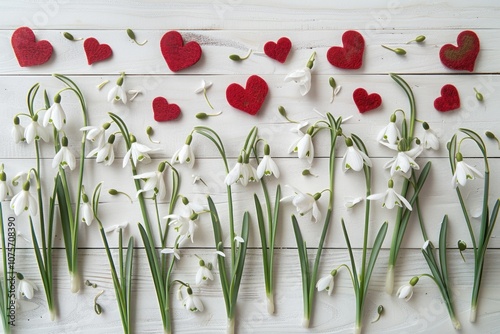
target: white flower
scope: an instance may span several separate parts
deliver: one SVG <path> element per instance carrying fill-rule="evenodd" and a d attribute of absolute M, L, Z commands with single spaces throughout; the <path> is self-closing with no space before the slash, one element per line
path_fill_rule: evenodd
<path fill-rule="evenodd" d="M 316 285 L 318 292 L 321 291 L 326 290 L 328 293 L 328 295 L 331 295 L 333 291 L 334 285 L 334 279 L 336 275 L 337 271 L 338 270 L 333 270 L 331 273 L 319 279 Z"/>
<path fill-rule="evenodd" d="M 147 179 L 142 189 L 137 192 L 137 197 L 140 193 L 154 190 L 155 193 L 160 200 L 164 199 L 166 195 L 166 186 L 164 178 L 164 173 L 166 169 L 165 164 L 163 162 L 159 164 L 157 171 L 149 172 L 141 174 L 134 176 L 134 179 Z"/>
<path fill-rule="evenodd" d="M 206 90 L 212 86 L 212 82 L 208 82 L 204 80 L 201 81 L 201 86 L 195 90 L 196 95 L 197 94 L 205 92 Z"/>
<path fill-rule="evenodd" d="M 344 204 L 345 208 L 349 209 L 354 207 L 354 206 L 362 201 L 363 201 L 363 197 L 355 197 L 357 198 L 351 197 L 345 197 L 344 200 L 345 201 Z"/>
<path fill-rule="evenodd" d="M 406 301 L 409 301 L 413 295 L 414 286 L 413 286 L 410 284 L 405 284 L 398 289 L 397 293 L 397 297 Z"/>
<path fill-rule="evenodd" d="M 61 130 L 64 125 L 66 122 L 66 115 L 60 103 L 56 102 L 47 110 L 43 119 L 43 127 L 47 127 L 49 123 L 52 123 L 57 130 Z M 59 95 L 56 95 L 55 99 Z"/>
<path fill-rule="evenodd" d="M 403 207 L 403 204 L 408 210 L 412 211 L 412 207 L 405 197 L 397 193 L 393 188 L 394 184 L 392 178 L 388 182 L 388 188 L 385 192 L 381 193 L 373 194 L 367 197 L 367 200 L 383 200 L 383 204 L 382 206 L 388 209 L 392 209 L 396 206 Z"/>
<path fill-rule="evenodd" d="M 117 79 L 116 85 L 112 87 L 108 94 L 107 98 L 108 102 L 112 102 L 121 101 L 125 104 L 127 103 L 127 96 L 126 91 L 123 86 L 124 73 Z"/>
<path fill-rule="evenodd" d="M 161 253 L 164 254 L 173 254 L 176 259 L 179 260 L 180 260 L 180 255 L 181 257 L 180 250 L 176 247 L 172 248 L 166 248 L 161 250 Z"/>
<path fill-rule="evenodd" d="M 38 291 L 37 287 L 34 283 L 29 280 L 25 279 L 23 275 L 19 273 L 17 273 L 17 278 L 19 282 L 17 287 L 16 296 L 17 299 L 22 299 L 20 298 L 25 297 L 28 299 L 32 299 L 34 295 L 34 291 Z"/>
<path fill-rule="evenodd" d="M 241 162 L 242 160 L 241 155 L 238 159 L 238 161 L 235 165 L 230 171 L 226 177 L 224 181 L 225 184 L 229 186 L 235 183 L 240 179 L 241 175 L 241 168 L 242 164 Z"/>
<path fill-rule="evenodd" d="M 58 168 L 60 165 L 64 168 L 69 167 L 71 171 L 75 168 L 76 164 L 76 159 L 74 155 L 68 148 L 68 141 L 67 137 L 64 136 L 61 141 L 61 145 L 62 145 L 60 149 L 56 154 L 53 159 L 52 166 L 52 168 Z"/>
<path fill-rule="evenodd" d="M 430 244 L 430 240 L 426 240 L 423 245 L 422 248 L 422 250 L 427 250 L 427 248 L 428 248 Z"/>
<path fill-rule="evenodd" d="M 184 164 L 191 168 L 193 167 L 195 161 L 195 157 L 191 147 L 192 135 L 188 135 L 184 145 L 179 149 L 175 152 L 171 160 L 172 165 L 173 164 L 177 163 Z"/>
<path fill-rule="evenodd" d="M 6 175 L 4 171 L 3 170 L 3 164 L 0 168 L 0 202 L 6 200 L 7 198 L 8 197 L 12 195 L 12 191 L 7 181 L 6 180 Z"/>
<path fill-rule="evenodd" d="M 214 280 L 213 275 L 210 269 L 209 269 L 205 266 L 205 262 L 201 259 L 199 262 L 199 267 L 196 276 L 196 284 L 199 285 L 206 282 L 208 280 Z"/>
<path fill-rule="evenodd" d="M 193 295 L 192 289 L 189 286 L 187 289 L 187 294 L 186 298 L 182 301 L 183 305 L 188 311 L 195 312 L 200 311 L 198 312 L 203 312 L 204 308 L 204 306 L 200 299 L 197 296 Z"/>
<path fill-rule="evenodd" d="M 132 142 L 130 148 L 125 155 L 123 159 L 123 163 L 122 167 L 124 168 L 129 162 L 131 157 L 134 165 L 136 167 L 138 162 L 142 162 L 146 164 L 150 163 L 151 159 L 148 153 L 150 152 L 157 151 L 157 149 L 152 149 L 146 146 L 135 141 L 135 137 L 131 136 L 131 140 Z"/>
<path fill-rule="evenodd" d="M 309 194 L 305 194 L 301 192 L 293 187 L 286 186 L 294 190 L 295 194 L 282 198 L 280 202 L 291 202 L 295 206 L 298 213 L 302 216 L 307 213 L 311 212 L 311 221 L 315 223 L 321 219 L 321 213 L 317 204 L 317 200 L 320 198 L 321 194 L 317 193 L 314 195 Z"/>
<path fill-rule="evenodd" d="M 109 128 L 110 124 L 109 123 L 105 123 L 99 127 L 93 126 L 86 126 L 81 128 L 80 131 L 87 131 L 86 138 L 86 139 L 91 141 L 92 142 L 98 146 L 96 147 L 101 147 L 104 145 L 105 141 L 105 131 Z"/>
<path fill-rule="evenodd" d="M 82 215 L 82 222 L 86 223 L 87 226 L 90 226 L 92 223 L 95 217 L 94 216 L 93 210 L 90 203 L 87 197 L 87 201 L 83 201 L 81 209 Z"/>
<path fill-rule="evenodd" d="M 399 174 L 407 178 L 411 176 L 411 168 L 416 170 L 420 169 L 418 164 L 413 160 L 423 151 L 422 146 L 419 145 L 408 151 L 401 151 L 393 158 L 384 165 L 384 168 L 390 168 L 390 174 L 392 178 L 395 174 Z"/>
<path fill-rule="evenodd" d="M 429 126 L 425 121 L 423 125 L 425 131 L 423 137 L 422 144 L 425 149 L 429 149 L 438 150 L 439 148 L 439 140 L 436 134 L 435 133 Z"/>
<path fill-rule="evenodd" d="M 108 139 L 107 143 L 105 144 L 101 147 L 97 147 L 93 150 L 87 155 L 87 158 L 97 155 L 96 160 L 97 164 L 98 163 L 104 162 L 104 165 L 109 166 L 113 163 L 114 159 L 114 146 L 113 146 L 115 138 L 115 135 L 111 134 Z"/>
<path fill-rule="evenodd" d="M 48 142 L 50 138 L 50 135 L 48 130 L 41 125 L 40 125 L 38 121 L 38 118 L 35 114 L 35 116 L 25 130 L 24 136 L 28 144 L 31 144 L 34 140 L 38 140 L 42 139 L 43 141 Z"/>
<path fill-rule="evenodd" d="M 309 123 L 306 121 L 302 121 L 304 122 L 296 123 L 290 130 L 290 131 L 296 133 L 300 134 L 304 134 L 302 130 L 302 128 L 307 127 Z"/>
<path fill-rule="evenodd" d="M 479 178 L 483 178 L 483 174 L 475 168 L 467 164 L 463 160 L 462 153 L 457 153 L 456 156 L 457 164 L 456 162 L 455 172 L 452 178 L 452 185 L 455 189 L 459 183 L 461 186 L 465 186 L 468 179 L 473 180 L 477 177 Z"/>
<path fill-rule="evenodd" d="M 11 209 L 13 209 L 16 216 L 18 216 L 25 211 L 29 212 L 30 216 L 35 216 L 37 213 L 37 203 L 35 197 L 29 192 L 30 186 L 30 182 L 26 181 L 23 186 L 23 189 L 12 198 L 11 203 Z"/>
<path fill-rule="evenodd" d="M 15 116 L 17 117 L 14 117 L 14 125 L 11 131 L 11 134 L 13 139 L 16 144 L 20 142 L 25 141 L 25 130 L 23 126 L 21 125 L 20 124 L 19 117 Z"/>
<path fill-rule="evenodd" d="M 396 145 L 399 140 L 401 136 L 400 132 L 395 122 L 396 122 L 396 116 L 392 113 L 389 124 L 384 127 L 378 134 L 377 137 L 377 141 L 383 144 Z"/>
<path fill-rule="evenodd" d="M 343 157 L 342 164 L 342 168 L 344 172 L 350 169 L 357 171 L 361 171 L 363 168 L 364 163 L 369 167 L 373 166 L 372 165 L 370 158 L 363 152 L 354 146 L 352 141 L 350 138 L 346 138 L 347 149 Z"/>
<path fill-rule="evenodd" d="M 311 87 L 311 69 L 307 67 L 298 70 L 291 73 L 285 77 L 284 81 L 287 82 L 293 81 L 299 85 L 300 92 L 302 96 L 305 96 L 309 91 Z"/>
<path fill-rule="evenodd" d="M 310 127 L 307 132 L 307 133 L 297 140 L 291 145 L 289 149 L 289 153 L 296 152 L 298 153 L 298 158 L 302 159 L 306 158 L 309 164 L 312 164 L 314 157 L 314 147 L 311 135 L 314 127 Z"/>
<path fill-rule="evenodd" d="M 245 240 L 240 236 L 236 235 L 234 238 L 235 244 L 236 242 L 236 247 L 237 247 L 241 246 L 239 245 L 245 242 Z"/>
<path fill-rule="evenodd" d="M 111 226 L 104 229 L 105 233 L 118 232 L 119 230 L 123 230 L 128 227 L 129 222 L 125 222 L 121 224 L 116 224 Z"/>
<path fill-rule="evenodd" d="M 259 180 L 256 169 L 251 165 L 248 162 L 242 163 L 243 158 L 240 156 L 238 159 L 238 161 L 225 178 L 224 183 L 227 185 L 231 185 L 239 181 L 243 186 L 247 186 L 248 182 L 255 182 Z"/>
<path fill-rule="evenodd" d="M 270 156 L 269 145 L 266 144 L 264 150 L 264 156 L 259 164 L 257 168 L 257 177 L 260 179 L 264 176 L 274 175 L 277 179 L 278 177 L 279 179 L 280 173 L 279 169 L 277 165 Z"/>
<path fill-rule="evenodd" d="M 166 216 L 163 218 L 170 221 L 169 225 L 174 228 L 181 238 L 179 244 L 186 239 L 190 239 L 193 244 L 194 242 L 194 235 L 197 228 L 196 220 L 198 219 L 198 214 L 186 211 L 182 214 L 178 215 L 172 214 Z"/>

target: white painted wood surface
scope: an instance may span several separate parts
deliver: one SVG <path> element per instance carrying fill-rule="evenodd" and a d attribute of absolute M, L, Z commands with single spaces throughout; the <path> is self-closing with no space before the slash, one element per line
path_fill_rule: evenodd
<path fill-rule="evenodd" d="M 500 270 L 500 244 L 494 231 L 483 281 L 478 320 L 473 326 L 467 320 L 473 269 L 472 251 L 465 251 L 467 263 L 462 262 L 455 243 L 460 238 L 471 244 L 453 188 L 445 144 L 460 127 L 468 127 L 481 133 L 500 130 L 498 58 L 500 54 L 500 7 L 490 1 L 452 1 L 433 4 L 427 2 L 369 1 L 332 4 L 320 1 L 252 1 L 224 0 L 171 3 L 156 1 L 35 1 L 25 0 L 0 3 L 0 143 L 0 159 L 10 177 L 34 164 L 33 146 L 14 144 L 9 135 L 13 114 L 26 111 L 25 96 L 30 86 L 39 81 L 52 94 L 63 86 L 49 75 L 55 72 L 69 75 L 81 87 L 89 104 L 90 124 L 101 125 L 110 110 L 123 116 L 140 142 L 146 142 L 145 128 L 150 124 L 155 130 L 154 139 L 161 141 L 151 166 L 140 167 L 146 172 L 162 159 L 170 158 L 196 124 L 211 126 L 220 133 L 232 162 L 236 158 L 250 127 L 257 124 L 260 134 L 268 140 L 283 174 L 278 183 L 290 184 L 309 192 L 322 191 L 327 181 L 328 138 L 324 133 L 315 138 L 317 158 L 311 169 L 319 178 L 301 176 L 306 164 L 287 152 L 294 135 L 276 109 L 283 104 L 291 118 L 313 122 L 321 118 L 312 108 L 344 117 L 353 116 L 344 126 L 344 131 L 360 135 L 374 160 L 373 192 L 383 191 L 388 176 L 382 167 L 392 153 L 377 143 L 374 138 L 396 108 L 409 109 L 405 94 L 386 73 L 402 73 L 415 92 L 419 119 L 426 120 L 441 138 L 441 150 L 424 153 L 418 162 L 432 161 L 433 169 L 422 194 L 424 216 L 431 239 L 436 242 L 442 216 L 447 213 L 451 219 L 448 243 L 455 305 L 464 333 L 496 333 L 499 327 L 500 295 L 496 278 Z M 239 333 L 350 333 L 354 322 L 355 301 L 349 277 L 343 272 L 337 277 L 334 295 L 317 294 L 310 330 L 301 329 L 302 301 L 298 257 L 290 221 L 291 208 L 284 206 L 276 246 L 276 315 L 267 315 L 257 225 L 251 225 L 249 254 L 239 302 L 238 327 Z M 117 333 L 122 330 L 108 266 L 96 226 L 82 227 L 80 235 L 81 275 L 106 291 L 99 300 L 105 311 L 100 317 L 92 311 L 92 300 L 98 290 L 85 286 L 79 294 L 71 294 L 63 249 L 54 252 L 56 297 L 59 314 L 57 321 L 50 322 L 41 289 L 33 301 L 22 301 L 16 317 L 15 333 Z M 423 278 L 409 304 L 382 293 L 392 230 L 391 225 L 371 283 L 365 310 L 365 333 L 454 333 L 437 287 Z M 342 216 L 346 221 L 357 256 L 361 253 L 363 208 L 348 211 L 343 206 L 343 196 L 362 196 L 363 176 L 339 171 L 333 219 L 320 269 L 320 276 L 349 259 L 339 223 Z M 193 142 L 198 160 L 193 171 L 180 166 L 183 195 L 201 200 L 211 193 L 222 215 L 226 214 L 223 166 L 214 148 L 198 135 Z M 221 333 L 225 327 L 225 312 L 217 274 L 216 281 L 201 289 L 206 311 L 201 314 L 187 313 L 173 297 L 174 333 Z M 138 240 L 134 274 L 133 327 L 136 333 L 160 333 L 161 321 L 144 250 Z M 204 52 L 200 64 L 177 74 L 170 72 L 158 49 L 161 36 L 172 28 L 200 43 Z M 441 44 L 454 43 L 459 31 L 472 28 L 481 39 L 481 51 L 473 74 L 446 70 L 437 57 Z M 39 39 L 49 39 L 56 51 L 48 65 L 20 69 L 9 44 L 13 30 L 22 25 L 30 25 Z M 260 75 L 269 83 L 270 93 L 258 116 L 253 117 L 231 108 L 225 100 L 225 88 L 232 82 L 243 84 L 251 73 Z M 362 70 L 352 72 L 335 69 L 325 60 L 328 47 L 339 44 L 343 31 L 354 28 L 363 34 L 367 46 Z M 416 219 L 411 221 L 398 262 L 395 287 L 407 282 L 412 276 L 429 271 L 419 249 L 423 242 Z M 122 148 L 113 167 L 100 166 L 89 160 L 86 166 L 87 188 L 105 180 L 104 189 L 114 188 L 135 194 L 129 168 L 121 169 Z M 210 221 L 204 216 L 195 244 L 186 244 L 185 256 L 176 269 L 176 277 L 193 281 L 197 266 L 196 254 L 209 259 L 213 246 Z M 141 220 L 138 202 L 103 194 L 101 208 L 105 225 L 130 221 L 128 232 L 139 240 L 135 223 Z M 245 54 L 249 48 L 261 51 L 265 42 L 287 35 L 294 45 L 285 65 L 256 54 L 240 64 L 228 60 L 229 53 Z M 88 67 L 81 42 L 69 42 L 60 35 L 67 30 L 77 37 L 95 37 L 114 48 L 113 59 Z M 121 70 L 129 74 L 124 81 L 128 89 L 139 89 L 144 92 L 128 105 L 106 103 L 108 85 L 100 92 L 94 87 L 105 79 L 115 80 Z M 296 85 L 282 82 L 285 75 L 304 65 L 313 50 L 318 51 L 313 73 L 313 88 L 307 96 L 301 98 Z M 450 82 L 458 88 L 463 106 L 459 110 L 445 114 L 434 111 L 433 104 L 441 86 Z M 151 100 L 161 95 L 182 108 L 182 118 L 172 123 L 157 123 L 152 119 Z M 31 244 L 20 237 L 16 268 L 42 288 Z M 67 131 L 72 151 L 78 151 L 80 121 L 77 101 L 69 95 L 62 95 L 69 121 Z M 382 95 L 382 108 L 360 115 L 352 101 L 352 91 L 358 87 Z M 209 110 L 202 96 L 193 93 L 203 79 L 214 82 L 207 94 L 215 108 L 224 112 L 220 117 L 199 122 L 193 115 Z M 235 185 L 236 218 L 244 211 L 255 212 L 250 197 L 262 191 L 257 184 L 244 188 Z M 302 221 L 302 229 L 309 246 L 315 248 L 322 226 Z M 374 205 L 371 238 L 383 220 L 393 221 L 396 214 Z M 479 181 L 467 187 L 467 203 L 478 207 L 483 185 Z M 487 141 L 493 175 L 500 170 L 499 152 L 495 142 Z M 333 76 L 343 89 L 331 105 L 328 77 Z M 405 48 L 409 53 L 402 58 L 380 47 L 380 43 Z M 139 40 L 149 39 L 145 47 L 133 45 L 124 29 L 133 28 Z M 49 176 L 52 151 L 50 145 L 43 148 L 44 168 Z M 17 218 L 16 225 L 23 235 L 29 235 L 26 216 Z M 492 176 L 491 198 L 500 195 L 500 178 Z M 421 33 L 428 37 L 424 45 L 403 44 Z M 370 324 L 380 303 L 386 308 L 380 322 Z M 191 174 L 200 175 L 209 185 L 191 184 Z M 484 94 L 483 104 L 475 100 L 473 86 Z M 471 145 L 463 148 L 466 155 L 478 157 Z M 56 247 L 63 247 L 59 230 L 56 234 Z M 12 215 L 7 203 L 3 203 L 5 217 Z M 482 168 L 480 159 L 472 159 L 473 164 Z"/>

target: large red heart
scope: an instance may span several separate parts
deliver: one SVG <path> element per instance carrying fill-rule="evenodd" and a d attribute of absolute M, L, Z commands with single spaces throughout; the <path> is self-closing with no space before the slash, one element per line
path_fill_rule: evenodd
<path fill-rule="evenodd" d="M 365 45 L 364 38 L 359 32 L 350 30 L 352 31 L 347 31 L 343 34 L 342 39 L 343 47 L 337 46 L 331 47 L 327 52 L 327 59 L 333 66 L 344 69 L 359 69 L 362 65 L 363 56 Z"/>
<path fill-rule="evenodd" d="M 155 121 L 159 122 L 170 121 L 178 118 L 181 113 L 179 106 L 175 104 L 169 104 L 167 100 L 163 97 L 157 97 L 152 101 L 152 106 L 154 114 Z"/>
<path fill-rule="evenodd" d="M 201 57 L 202 51 L 200 45 L 194 41 L 189 42 L 184 45 L 183 39 L 180 33 L 176 31 L 171 31 L 164 34 L 160 42 L 160 48 L 163 56 L 170 70 L 176 72 L 189 67 L 198 62 Z"/>
<path fill-rule="evenodd" d="M 15 30 L 11 38 L 11 43 L 20 66 L 23 67 L 34 66 L 43 64 L 49 60 L 53 52 L 53 48 L 49 41 L 43 40 L 37 42 L 33 31 L 27 27 L 21 27 Z"/>
<path fill-rule="evenodd" d="M 110 46 L 106 44 L 100 44 L 95 38 L 91 37 L 84 40 L 84 48 L 89 65 L 99 61 L 106 60 L 112 56 L 112 50 Z"/>
<path fill-rule="evenodd" d="M 372 110 L 380 106 L 382 102 L 381 96 L 376 93 L 368 94 L 366 90 L 362 88 L 357 88 L 353 93 L 353 99 L 360 113 L 364 113 L 364 112 Z"/>
<path fill-rule="evenodd" d="M 448 68 L 458 70 L 465 70 L 472 72 L 474 68 L 475 62 L 480 49 L 480 44 L 478 36 L 472 31 L 462 31 L 457 38 L 457 47 L 451 44 L 447 44 L 442 47 L 439 54 L 442 63 Z"/>
<path fill-rule="evenodd" d="M 256 115 L 263 103 L 268 93 L 268 85 L 262 78 L 256 75 L 251 75 L 246 82 L 246 88 L 244 88 L 238 84 L 233 83 L 228 86 L 226 90 L 226 99 L 231 106 L 252 115 Z"/>
<path fill-rule="evenodd" d="M 459 96 L 458 91 L 455 86 L 450 84 L 446 84 L 441 89 L 441 96 L 435 99 L 434 104 L 435 109 L 441 112 L 444 112 L 460 108 L 460 100 Z"/>
<path fill-rule="evenodd" d="M 284 63 L 291 49 L 292 45 L 291 41 L 286 37 L 281 37 L 276 43 L 272 41 L 267 42 L 264 46 L 264 51 L 267 56 L 280 62 Z"/>

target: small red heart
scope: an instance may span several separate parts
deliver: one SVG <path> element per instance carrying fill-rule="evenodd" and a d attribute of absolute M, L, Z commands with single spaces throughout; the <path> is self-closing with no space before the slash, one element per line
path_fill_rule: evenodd
<path fill-rule="evenodd" d="M 197 63 L 201 57 L 202 51 L 200 46 L 197 42 L 193 41 L 184 44 L 183 39 L 180 33 L 176 31 L 171 31 L 164 34 L 160 42 L 160 46 L 161 52 L 170 70 L 176 72 L 189 67 Z"/>
<path fill-rule="evenodd" d="M 359 32 L 350 30 L 352 31 L 347 31 L 343 34 L 342 39 L 343 47 L 337 46 L 331 47 L 327 52 L 327 59 L 333 66 L 344 69 L 359 69 L 362 65 L 363 56 L 365 45 L 364 38 Z"/>
<path fill-rule="evenodd" d="M 435 99 L 434 104 L 435 109 L 441 112 L 451 111 L 460 108 L 460 100 L 459 96 L 458 91 L 455 86 L 450 84 L 446 84 L 441 89 L 441 96 Z"/>
<path fill-rule="evenodd" d="M 24 67 L 40 65 L 46 63 L 51 57 L 53 50 L 51 43 L 45 40 L 37 41 L 33 32 L 29 27 L 21 27 L 15 30 L 11 38 L 11 43 L 20 66 Z"/>
<path fill-rule="evenodd" d="M 226 99 L 231 106 L 235 108 L 243 111 L 251 115 L 256 115 L 263 103 L 268 93 L 268 85 L 262 78 L 256 75 L 252 75 L 247 79 L 246 88 L 244 88 L 238 84 L 233 83 L 228 86 L 226 90 Z"/>
<path fill-rule="evenodd" d="M 160 122 L 175 120 L 181 113 L 179 106 L 175 104 L 169 104 L 167 100 L 163 97 L 157 97 L 153 100 L 152 105 L 154 116 L 155 121 Z"/>
<path fill-rule="evenodd" d="M 376 93 L 368 94 L 366 90 L 362 88 L 357 88 L 353 93 L 353 99 L 360 113 L 364 113 L 364 112 L 372 110 L 379 107 L 382 102 L 381 96 Z"/>
<path fill-rule="evenodd" d="M 264 46 L 264 51 L 267 56 L 280 62 L 285 63 L 287 57 L 291 49 L 292 45 L 291 41 L 286 37 L 281 37 L 276 43 L 272 41 L 267 42 Z"/>
<path fill-rule="evenodd" d="M 92 65 L 93 63 L 105 60 L 112 56 L 112 50 L 110 46 L 106 44 L 100 44 L 95 38 L 92 37 L 85 39 L 84 44 L 83 44 L 86 55 L 88 61 L 88 65 Z"/>
<path fill-rule="evenodd" d="M 442 63 L 448 68 L 458 70 L 466 70 L 470 72 L 474 71 L 474 65 L 480 49 L 480 44 L 478 36 L 472 31 L 462 31 L 457 38 L 457 47 L 451 44 L 447 44 L 442 47 L 439 54 Z"/>

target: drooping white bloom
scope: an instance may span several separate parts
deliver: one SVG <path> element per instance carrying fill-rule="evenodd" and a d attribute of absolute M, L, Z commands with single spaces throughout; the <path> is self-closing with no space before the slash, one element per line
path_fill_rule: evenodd
<path fill-rule="evenodd" d="M 269 146 L 267 143 L 264 148 L 264 156 L 259 164 L 257 168 L 257 176 L 260 180 L 263 176 L 275 175 L 274 176 L 279 179 L 280 173 L 279 169 L 277 165 L 270 156 L 270 151 Z"/>
<path fill-rule="evenodd" d="M 245 242 L 245 240 L 240 236 L 236 235 L 234 238 L 235 244 L 236 242 L 236 247 L 237 247 L 241 246 L 239 245 Z"/>
<path fill-rule="evenodd" d="M 363 201 L 363 197 L 345 197 L 344 200 L 344 204 L 345 208 L 350 209 L 352 208 L 357 204 Z"/>
<path fill-rule="evenodd" d="M 110 127 L 110 123 L 105 123 L 100 126 L 101 127 L 91 126 L 86 126 L 81 128 L 80 131 L 87 131 L 86 138 L 86 139 L 91 141 L 92 142 L 98 146 L 96 147 L 101 147 L 104 145 L 105 141 L 105 131 Z"/>
<path fill-rule="evenodd" d="M 307 133 L 297 140 L 291 145 L 289 149 L 289 153 L 297 152 L 300 159 L 307 159 L 308 163 L 311 164 L 314 158 L 314 147 L 311 135 L 314 129 L 312 126 L 308 129 Z"/>
<path fill-rule="evenodd" d="M 204 260 L 200 260 L 199 263 L 199 267 L 196 276 L 196 284 L 199 285 L 204 283 L 208 280 L 214 280 L 213 275 L 210 269 L 206 267 Z"/>
<path fill-rule="evenodd" d="M 303 68 L 295 71 L 291 73 L 285 77 L 284 81 L 287 82 L 293 81 L 299 85 L 300 95 L 304 96 L 310 91 L 311 85 L 311 70 L 308 66 Z"/>
<path fill-rule="evenodd" d="M 455 172 L 452 178 L 452 185 L 455 189 L 459 183 L 461 186 L 465 186 L 468 180 L 474 180 L 476 177 L 481 178 L 485 177 L 480 171 L 473 167 L 467 164 L 463 161 L 463 157 L 461 153 L 456 153 L 456 160 L 457 162 L 455 168 Z"/>
<path fill-rule="evenodd" d="M 328 292 L 328 295 L 331 295 L 333 291 L 334 285 L 334 279 L 336 275 L 337 271 L 337 270 L 333 269 L 332 272 L 325 276 L 319 279 L 316 285 L 318 292 L 324 290 Z"/>
<path fill-rule="evenodd" d="M 202 78 L 201 85 L 201 86 L 194 91 L 197 94 L 205 92 L 206 90 L 212 86 L 212 82 L 206 81 L 203 79 Z"/>
<path fill-rule="evenodd" d="M 166 194 L 166 187 L 164 175 L 165 170 L 166 170 L 164 161 L 158 165 L 158 171 L 148 172 L 134 176 L 134 179 L 145 179 L 146 181 L 142 189 L 137 192 L 137 196 L 143 192 L 147 192 L 153 190 L 158 198 L 161 200 L 165 198 Z"/>
<path fill-rule="evenodd" d="M 397 293 L 397 297 L 406 301 L 409 301 L 413 295 L 414 288 L 415 287 L 410 284 L 405 284 L 398 289 Z"/>
<path fill-rule="evenodd" d="M 50 136 L 49 131 L 41 125 L 39 124 L 37 115 L 36 114 L 25 130 L 24 136 L 28 144 L 31 144 L 34 140 L 38 140 L 42 139 L 43 141 L 48 142 L 50 138 Z"/>
<path fill-rule="evenodd" d="M 181 256 L 180 251 L 177 247 L 172 247 L 174 248 L 166 248 L 161 250 L 161 253 L 164 254 L 173 254 L 176 259 L 179 260 Z"/>
<path fill-rule="evenodd" d="M 121 74 L 119 78 L 117 80 L 116 85 L 112 87 L 108 94 L 107 98 L 108 102 L 112 102 L 121 101 L 125 104 L 127 103 L 127 96 L 125 88 L 123 87 L 124 75 L 125 74 Z"/>
<path fill-rule="evenodd" d="M 108 139 L 107 143 L 102 146 L 103 147 L 97 147 L 93 150 L 87 155 L 87 158 L 97 155 L 96 160 L 97 164 L 98 163 L 104 162 L 104 165 L 109 166 L 113 163 L 115 155 L 114 154 L 114 145 L 115 135 L 111 134 Z"/>
<path fill-rule="evenodd" d="M 173 227 L 180 237 L 179 243 L 189 238 L 194 243 L 194 238 L 195 232 L 197 228 L 196 220 L 199 218 L 198 214 L 193 211 L 187 206 L 183 206 L 182 213 L 178 214 L 171 214 L 164 217 L 165 220 L 170 220 L 169 225 Z"/>
<path fill-rule="evenodd" d="M 307 193 L 303 193 L 291 186 L 286 186 L 294 190 L 295 194 L 282 198 L 279 202 L 291 202 L 296 208 L 297 213 L 302 216 L 310 212 L 311 214 L 311 221 L 315 223 L 321 219 L 321 213 L 317 204 L 317 200 L 320 198 L 321 194 L 317 193 L 313 195 Z"/>
<path fill-rule="evenodd" d="M 84 202 L 83 201 L 81 210 L 82 212 L 82 222 L 83 222 L 88 226 L 90 226 L 92 223 L 94 219 L 94 214 L 91 206 L 89 202 Z"/>
<path fill-rule="evenodd" d="M 363 152 L 354 146 L 352 141 L 350 138 L 346 138 L 347 149 L 343 157 L 342 162 L 342 168 L 344 172 L 350 169 L 354 171 L 361 171 L 365 163 L 369 167 L 373 166 L 372 165 L 370 158 Z"/>
<path fill-rule="evenodd" d="M 396 206 L 403 207 L 403 204 L 408 210 L 412 211 L 412 207 L 405 197 L 397 193 L 393 188 L 394 184 L 392 178 L 388 182 L 388 188 L 385 192 L 381 193 L 373 194 L 367 197 L 367 200 L 382 200 L 383 204 L 382 206 L 388 209 L 392 209 Z"/>
<path fill-rule="evenodd" d="M 188 135 L 184 145 L 179 149 L 175 152 L 171 160 L 172 165 L 173 164 L 177 163 L 184 164 L 191 168 L 194 166 L 195 158 L 191 145 L 192 139 L 192 135 Z"/>
<path fill-rule="evenodd" d="M 193 312 L 203 312 L 204 308 L 204 306 L 202 302 L 198 296 L 193 295 L 192 289 L 189 286 L 187 289 L 187 295 L 185 299 L 182 302 L 186 310 Z"/>
<path fill-rule="evenodd" d="M 377 141 L 383 144 L 396 145 L 399 140 L 401 136 L 400 132 L 395 122 L 396 122 L 396 116 L 392 113 L 389 124 L 384 127 L 378 134 L 377 137 Z"/>
<path fill-rule="evenodd" d="M 423 124 L 424 132 L 425 130 L 423 137 L 422 144 L 425 149 L 429 149 L 438 150 L 439 148 L 439 140 L 436 134 L 435 133 L 429 126 L 425 121 Z"/>
<path fill-rule="evenodd" d="M 421 145 L 419 145 L 408 151 L 399 151 L 398 154 L 384 165 L 384 168 L 390 168 L 390 173 L 391 177 L 397 174 L 399 174 L 408 179 L 411 175 L 411 169 L 419 170 L 420 168 L 414 159 L 421 153 L 423 149 Z"/>
<path fill-rule="evenodd" d="M 229 186 L 237 182 L 241 177 L 242 162 L 242 158 L 241 155 L 238 159 L 237 163 L 235 165 L 230 171 L 226 177 L 224 181 L 225 184 Z"/>
<path fill-rule="evenodd" d="M 30 186 L 30 182 L 26 181 L 23 186 L 23 189 L 12 198 L 11 203 L 11 209 L 13 209 L 16 216 L 18 216 L 25 211 L 28 211 L 30 216 L 35 216 L 37 213 L 37 203 L 35 197 L 29 192 Z"/>
<path fill-rule="evenodd" d="M 43 119 L 43 123 L 42 123 L 44 127 L 47 127 L 49 123 L 52 123 L 57 130 L 61 130 L 64 125 L 66 122 L 66 115 L 63 108 L 62 107 L 58 101 L 51 105 L 51 107 L 47 110 Z M 60 102 L 60 96 L 58 95 L 57 94 L 54 98 L 55 102 L 58 96 L 59 96 L 59 100 Z"/>
<path fill-rule="evenodd" d="M 20 126 L 20 121 L 18 116 L 15 116 L 14 119 L 14 123 L 11 133 L 13 139 L 16 144 L 20 142 L 25 141 L 25 129 L 21 124 Z"/>
<path fill-rule="evenodd" d="M 52 168 L 59 168 L 57 167 L 61 166 L 64 168 L 69 167 L 71 171 L 75 168 L 76 164 L 76 159 L 74 155 L 68 148 L 68 140 L 66 136 L 64 136 L 61 140 L 61 148 L 56 154 L 53 159 L 52 166 Z"/>
<path fill-rule="evenodd" d="M 131 135 L 131 144 L 130 148 L 126 153 L 123 159 L 123 163 L 122 168 L 126 167 L 131 157 L 134 165 L 136 167 L 138 162 L 142 162 L 146 164 L 150 163 L 151 159 L 148 153 L 150 152 L 157 151 L 157 149 L 153 149 L 143 144 L 138 143 L 135 139 L 135 136 Z"/>
<path fill-rule="evenodd" d="M 16 298 L 18 299 L 22 299 L 22 297 L 26 297 L 28 299 L 32 299 L 34 295 L 34 291 L 38 291 L 37 287 L 32 281 L 25 279 L 23 275 L 19 273 L 16 274 L 16 275 L 19 282 L 17 287 L 16 294 Z"/>
<path fill-rule="evenodd" d="M 3 170 L 3 165 L 1 165 L 0 168 L 0 202 L 6 200 L 7 198 L 8 197 L 12 195 L 12 191 L 9 185 L 6 180 L 6 174 Z"/>
<path fill-rule="evenodd" d="M 122 230 L 123 230 L 128 227 L 129 222 L 123 222 L 125 223 L 117 224 L 113 225 L 108 227 L 104 229 L 105 233 L 119 232 L 117 231 Z"/>
<path fill-rule="evenodd" d="M 259 180 L 256 169 L 251 165 L 247 162 L 242 162 L 244 157 L 240 156 L 237 162 L 228 174 L 225 179 L 224 183 L 227 185 L 231 185 L 239 181 L 243 186 L 247 186 L 248 182 L 256 182 Z"/>

